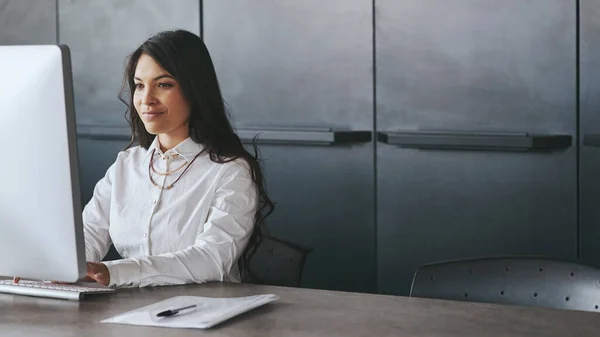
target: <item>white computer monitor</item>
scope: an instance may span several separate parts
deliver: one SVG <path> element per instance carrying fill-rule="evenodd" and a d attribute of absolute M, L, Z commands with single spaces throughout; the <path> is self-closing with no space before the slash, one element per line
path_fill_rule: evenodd
<path fill-rule="evenodd" d="M 0 165 L 0 275 L 36 279 L 74 282 L 85 275 L 86 266 L 81 213 L 74 105 L 70 55 L 68 47 L 61 45 L 42 45 L 38 46 L 0 46 L 0 143 L 2 147 Z"/>

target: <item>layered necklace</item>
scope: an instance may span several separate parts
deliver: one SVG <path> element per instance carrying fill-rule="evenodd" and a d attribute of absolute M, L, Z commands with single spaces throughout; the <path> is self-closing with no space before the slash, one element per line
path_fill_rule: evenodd
<path fill-rule="evenodd" d="M 152 154 L 151 152 L 151 157 L 148 168 L 148 172 L 149 178 L 152 184 L 158 188 L 162 190 L 167 190 L 173 187 L 178 180 L 185 174 L 192 164 L 201 153 L 202 151 L 194 156 L 192 160 L 188 164 L 187 160 L 180 166 L 174 170 L 163 172 L 159 171 L 154 168 L 153 160 L 155 153 L 156 149 L 153 149 Z M 183 167 L 184 169 L 175 180 L 170 184 L 164 187 L 156 183 L 152 177 L 152 172 L 165 177 L 174 173 L 182 169 Z"/>

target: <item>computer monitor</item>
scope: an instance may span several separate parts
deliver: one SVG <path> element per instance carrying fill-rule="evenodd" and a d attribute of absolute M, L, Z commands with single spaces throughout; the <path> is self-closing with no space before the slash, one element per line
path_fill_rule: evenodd
<path fill-rule="evenodd" d="M 70 54 L 68 47 L 61 45 L 41 45 L 37 46 L 0 46 L 0 143 L 3 147 L 0 164 L 0 275 L 35 279 L 74 282 L 83 277 L 86 269 L 79 181 L 75 119 Z"/>

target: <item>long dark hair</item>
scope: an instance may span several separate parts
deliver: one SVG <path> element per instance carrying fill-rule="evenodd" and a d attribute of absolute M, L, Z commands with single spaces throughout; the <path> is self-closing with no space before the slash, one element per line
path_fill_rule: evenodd
<path fill-rule="evenodd" d="M 243 277 L 247 270 L 248 260 L 260 242 L 264 220 L 274 211 L 274 205 L 267 194 L 260 163 L 258 149 L 255 142 L 253 143 L 254 155 L 250 154 L 244 147 L 240 139 L 232 128 L 219 85 L 211 57 L 202 39 L 193 33 L 184 30 L 162 31 L 147 40 L 128 57 L 124 76 L 123 89 L 118 98 L 128 106 L 126 116 L 131 128 L 132 140 L 127 149 L 137 141 L 143 148 L 148 149 L 156 136 L 147 132 L 133 104 L 133 94 L 135 89 L 134 75 L 140 55 L 145 54 L 150 56 L 177 80 L 190 106 L 189 137 L 195 142 L 203 145 L 204 150 L 213 162 L 224 163 L 241 158 L 249 164 L 251 176 L 258 190 L 258 208 L 254 218 L 254 228 L 248 244 L 241 256 L 239 266 Z"/>

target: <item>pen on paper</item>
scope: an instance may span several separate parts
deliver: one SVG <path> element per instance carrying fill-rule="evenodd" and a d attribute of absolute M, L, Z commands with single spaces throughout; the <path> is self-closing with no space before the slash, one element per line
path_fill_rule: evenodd
<path fill-rule="evenodd" d="M 188 309 L 196 308 L 198 306 L 196 305 L 189 305 L 191 306 L 187 306 L 175 309 L 166 310 L 158 313 L 157 316 L 158 317 L 167 317 L 172 316 L 177 314 L 181 311 Z"/>

